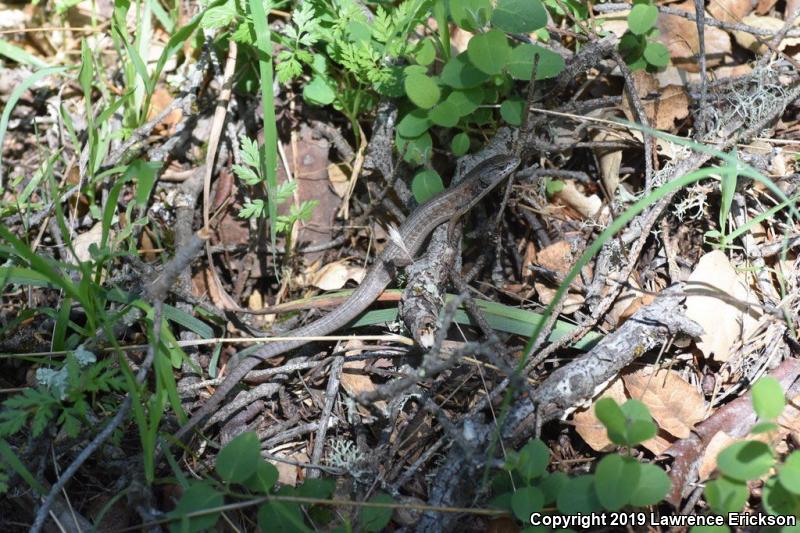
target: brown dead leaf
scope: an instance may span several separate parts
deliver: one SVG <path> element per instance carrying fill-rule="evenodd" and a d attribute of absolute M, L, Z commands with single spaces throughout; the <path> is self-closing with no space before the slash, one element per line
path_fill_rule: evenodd
<path fill-rule="evenodd" d="M 89 249 L 92 244 L 99 246 L 102 236 L 102 224 L 98 222 L 86 232 L 79 234 L 72 240 L 75 256 L 78 262 L 91 261 L 91 255 Z"/>
<path fill-rule="evenodd" d="M 721 362 L 727 361 L 732 354 L 731 350 L 738 341 L 747 339 L 755 329 L 760 312 L 756 306 L 757 300 L 722 251 L 717 250 L 706 254 L 700 259 L 695 269 L 689 277 L 686 286 L 687 297 L 686 304 L 687 309 L 686 316 L 701 325 L 705 331 L 697 345 L 705 356 Z"/>
<path fill-rule="evenodd" d="M 555 198 L 572 208 L 585 218 L 594 218 L 599 216 L 602 205 L 602 200 L 595 194 L 588 195 L 580 191 L 571 179 L 564 182 L 564 188 L 556 194 Z"/>
<path fill-rule="evenodd" d="M 152 120 L 168 107 L 174 99 L 170 93 L 161 86 L 154 91 L 151 101 L 151 105 L 148 112 L 148 120 Z M 172 109 L 156 128 L 156 131 L 160 131 L 167 135 L 173 134 L 175 128 L 182 118 L 182 112 L 180 108 Z"/>
<path fill-rule="evenodd" d="M 620 180 L 619 171 L 622 159 L 622 149 L 594 149 L 598 159 L 600 167 L 601 178 L 607 194 L 613 198 L 615 195 Z M 610 132 L 605 130 L 601 130 L 593 137 L 593 141 L 601 141 L 617 140 L 616 136 Z"/>
<path fill-rule="evenodd" d="M 208 289 L 208 294 L 214 304 L 220 308 L 228 310 L 237 309 L 239 306 L 224 289 L 215 270 L 211 268 L 205 268 L 205 276 L 206 286 Z"/>
<path fill-rule="evenodd" d="M 659 130 L 671 130 L 675 125 L 675 121 L 685 119 L 689 113 L 689 98 L 681 84 L 662 86 L 656 76 L 641 70 L 633 73 L 637 94 L 642 100 L 642 105 L 652 127 Z M 627 118 L 632 121 L 636 118 L 630 107 L 629 99 L 625 98 L 621 107 Z"/>
<path fill-rule="evenodd" d="M 625 402 L 628 398 L 625 393 L 624 385 L 621 379 L 616 378 L 602 394 L 593 401 L 591 406 L 574 414 L 573 421 L 576 431 L 593 450 L 600 452 L 608 452 L 614 449 L 614 445 L 608 438 L 607 431 L 604 425 L 600 422 L 595 413 L 594 408 L 597 401 L 603 398 L 612 398 L 620 405 Z"/>
<path fill-rule="evenodd" d="M 340 166 L 332 162 L 328 167 L 328 178 L 335 193 L 341 198 L 345 196 L 349 188 L 349 176 L 344 172 Z"/>
<path fill-rule="evenodd" d="M 733 35 L 738 44 L 744 48 L 748 49 L 757 54 L 764 54 L 769 48 L 766 44 L 762 44 L 770 41 L 770 36 L 763 36 L 759 37 L 760 41 L 752 34 L 747 32 L 735 31 Z M 755 15 L 750 15 L 743 18 L 742 22 L 751 26 L 776 32 L 780 30 L 784 25 L 784 21 L 775 17 Z M 781 51 L 790 46 L 794 46 L 800 43 L 800 38 L 787 38 L 783 39 L 777 48 Z"/>
<path fill-rule="evenodd" d="M 699 46 L 696 23 L 677 16 L 660 13 L 658 18 L 659 40 L 669 49 L 671 59 L 674 65 L 690 72 L 699 72 L 698 61 L 696 57 L 699 52 Z M 731 51 L 731 44 L 729 35 L 724 31 L 718 28 L 705 25 L 704 37 L 707 66 L 712 67 L 718 65 Z M 673 4 L 671 7 L 695 14 L 694 0 L 687 0 L 679 4 Z"/>
<path fill-rule="evenodd" d="M 752 12 L 755 4 L 752 0 L 710 0 L 707 7 L 708 12 L 717 19 L 723 22 L 734 23 L 738 23 Z"/>
<path fill-rule="evenodd" d="M 341 385 L 348 394 L 354 397 L 366 392 L 370 392 L 375 390 L 376 386 L 368 375 L 363 372 L 367 362 L 363 360 L 345 362 L 343 368 L 340 378 Z M 345 343 L 346 354 L 351 355 L 360 352 L 364 342 L 358 340 L 352 340 Z"/>
<path fill-rule="evenodd" d="M 682 438 L 688 437 L 694 425 L 704 419 L 705 409 L 705 403 L 703 398 L 696 388 L 684 380 L 679 373 L 673 370 L 661 370 L 653 374 L 653 368 L 645 368 L 622 376 L 622 378 L 629 396 L 643 402 L 649 409 L 651 414 L 659 427 L 675 437 Z"/>
<path fill-rule="evenodd" d="M 337 290 L 342 288 L 348 280 L 353 280 L 360 283 L 363 279 L 366 272 L 364 267 L 350 265 L 343 261 L 337 261 L 325 265 L 312 277 L 311 282 L 314 286 L 324 290 Z"/>
<path fill-rule="evenodd" d="M 561 274 L 565 274 L 569 271 L 574 260 L 570 244 L 565 239 L 551 244 L 540 250 L 536 256 L 536 263 L 545 268 Z"/>
<path fill-rule="evenodd" d="M 719 431 L 712 437 L 704 451 L 703 458 L 698 469 L 698 479 L 702 482 L 710 477 L 717 467 L 717 458 L 720 452 L 738 440 L 721 431 Z"/>

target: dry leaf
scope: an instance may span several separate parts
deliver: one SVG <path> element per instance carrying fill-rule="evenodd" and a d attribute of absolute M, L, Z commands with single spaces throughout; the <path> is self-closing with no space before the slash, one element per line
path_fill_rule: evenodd
<path fill-rule="evenodd" d="M 607 430 L 597 417 L 594 410 L 595 403 L 602 398 L 611 398 L 621 405 L 628 399 L 625 393 L 624 386 L 622 380 L 617 377 L 602 394 L 593 401 L 591 406 L 586 409 L 576 412 L 573 417 L 573 421 L 576 431 L 593 450 L 601 452 L 607 452 L 613 450 L 614 444 L 608 439 Z"/>
<path fill-rule="evenodd" d="M 723 22 L 732 23 L 738 23 L 752 12 L 754 6 L 754 2 L 750 0 L 711 0 L 707 7 L 708 12 L 715 18 Z"/>
<path fill-rule="evenodd" d="M 327 166 L 328 178 L 334 191 L 339 198 L 343 198 L 347 192 L 349 187 L 349 178 L 341 168 L 339 165 L 333 163 Z"/>
<path fill-rule="evenodd" d="M 660 13 L 658 18 L 659 40 L 669 49 L 672 62 L 678 67 L 691 72 L 699 72 L 697 56 L 699 49 L 698 33 L 695 22 L 677 16 Z M 718 28 L 705 25 L 704 30 L 704 38 L 707 66 L 712 67 L 721 63 L 724 56 L 731 53 L 731 44 L 729 35 L 724 31 Z M 671 7 L 695 14 L 694 0 L 688 0 L 680 4 L 673 4 Z"/>
<path fill-rule="evenodd" d="M 622 149 L 594 149 L 599 161 L 602 182 L 609 197 L 613 198 L 616 192 L 620 179 L 619 174 L 622 158 Z M 605 130 L 600 130 L 592 139 L 599 142 L 617 140 L 617 136 Z"/>
<path fill-rule="evenodd" d="M 536 254 L 536 263 L 545 268 L 560 274 L 564 274 L 568 273 L 574 260 L 570 244 L 566 240 L 561 240 L 547 246 Z"/>
<path fill-rule="evenodd" d="M 704 451 L 703 458 L 698 469 L 698 480 L 701 482 L 709 478 L 712 473 L 716 470 L 717 464 L 717 458 L 720 452 L 738 440 L 721 431 L 713 436 L 707 445 Z"/>
<path fill-rule="evenodd" d="M 585 218 L 594 218 L 599 216 L 602 205 L 602 201 L 598 196 L 593 194 L 588 196 L 578 190 L 572 180 L 565 180 L 563 189 L 554 196 L 562 202 L 572 208 Z"/>
<path fill-rule="evenodd" d="M 206 268 L 205 270 L 206 284 L 209 296 L 215 305 L 223 309 L 228 310 L 237 309 L 239 306 L 224 289 L 216 273 L 216 271 L 211 268 Z"/>
<path fill-rule="evenodd" d="M 341 387 L 351 396 L 355 397 L 362 393 L 374 391 L 376 387 L 369 376 L 363 372 L 367 362 L 364 360 L 357 360 L 344 363 L 340 379 Z M 359 353 L 363 346 L 363 342 L 359 340 L 355 339 L 345 343 L 346 355 L 354 355 Z"/>
<path fill-rule="evenodd" d="M 89 249 L 92 244 L 99 246 L 102 236 L 102 224 L 99 222 L 87 231 L 76 236 L 72 242 L 76 258 L 78 262 L 91 261 L 91 255 Z"/>
<path fill-rule="evenodd" d="M 722 251 L 717 250 L 704 255 L 688 279 L 686 286 L 687 297 L 686 304 L 687 309 L 686 316 L 701 325 L 705 331 L 697 345 L 705 356 L 721 362 L 727 361 L 731 355 L 731 349 L 738 341 L 747 339 L 755 329 L 760 312 L 754 305 L 757 301 Z"/>
<path fill-rule="evenodd" d="M 632 373 L 623 375 L 622 379 L 630 396 L 643 402 L 648 408 L 652 416 L 660 428 L 672 435 L 679 438 L 685 438 L 689 436 L 692 428 L 705 417 L 705 403 L 703 398 L 696 388 L 687 382 L 675 370 L 661 370 L 653 374 L 653 368 L 645 368 Z"/>
<path fill-rule="evenodd" d="M 323 290 L 337 290 L 342 288 L 348 280 L 353 280 L 360 283 L 363 279 L 366 273 L 364 267 L 349 265 L 342 261 L 339 261 L 327 264 L 312 276 L 311 284 Z"/>
<path fill-rule="evenodd" d="M 681 84 L 675 85 L 662 86 L 655 76 L 641 70 L 633 73 L 637 94 L 642 100 L 642 105 L 652 128 L 663 130 L 669 130 L 673 128 L 676 120 L 681 120 L 687 117 L 689 113 L 689 98 Z M 635 117 L 630 107 L 629 100 L 625 98 L 621 107 L 628 120 L 634 121 Z"/>
<path fill-rule="evenodd" d="M 752 51 L 757 54 L 765 54 L 770 49 L 767 45 L 762 43 L 768 43 L 772 38 L 768 36 L 759 36 L 760 41 L 752 34 L 746 32 L 736 31 L 733 34 L 736 41 L 741 46 Z M 743 23 L 751 26 L 776 32 L 780 31 L 784 25 L 784 21 L 778 18 L 766 16 L 750 15 L 742 19 Z M 800 38 L 787 38 L 783 39 L 777 47 L 781 51 L 790 46 L 794 46 L 800 43 Z"/>

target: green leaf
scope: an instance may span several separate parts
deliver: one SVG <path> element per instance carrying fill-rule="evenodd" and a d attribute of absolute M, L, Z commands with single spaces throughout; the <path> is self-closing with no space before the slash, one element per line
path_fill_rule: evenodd
<path fill-rule="evenodd" d="M 469 151 L 470 145 L 470 139 L 468 134 L 461 132 L 454 136 L 451 142 L 451 149 L 454 155 L 461 156 L 465 154 Z"/>
<path fill-rule="evenodd" d="M 219 453 L 216 460 L 216 469 L 221 478 L 230 483 L 240 483 L 251 477 L 256 470 L 258 464 L 263 461 L 260 454 L 260 442 L 255 432 L 249 431 L 239 435 L 229 442 Z"/>
<path fill-rule="evenodd" d="M 655 436 L 657 432 L 657 427 L 653 421 L 648 409 L 640 400 L 630 399 L 620 407 L 626 419 L 626 435 L 627 445 L 631 446 L 635 446 Z"/>
<path fill-rule="evenodd" d="M 186 518 L 187 514 L 223 506 L 225 497 L 206 482 L 193 482 L 181 497 L 175 509 L 167 515 L 178 520 L 170 524 L 170 531 L 184 533 L 191 533 L 212 528 L 216 524 L 221 512 L 216 512 L 197 516 L 190 518 Z"/>
<path fill-rule="evenodd" d="M 757 441 L 743 441 L 731 445 L 720 453 L 717 460 L 719 470 L 726 476 L 735 480 L 746 481 L 758 478 L 767 473 L 774 463 L 774 459 L 770 448 L 767 444 Z"/>
<path fill-rule="evenodd" d="M 648 32 L 656 23 L 658 16 L 658 10 L 655 6 L 648 4 L 641 3 L 633 6 L 632 10 L 628 16 L 628 25 L 631 32 L 637 35 L 642 35 Z"/>
<path fill-rule="evenodd" d="M 609 439 L 616 444 L 624 446 L 626 433 L 625 416 L 616 401 L 611 398 L 601 398 L 595 404 L 595 414 L 604 426 L 606 427 Z"/>
<path fill-rule="evenodd" d="M 785 395 L 780 383 L 778 380 L 772 377 L 766 376 L 758 380 L 753 386 L 751 392 L 753 408 L 761 420 L 771 420 L 777 418 L 782 412 L 785 406 Z"/>
<path fill-rule="evenodd" d="M 770 477 L 764 484 L 761 501 L 765 509 L 769 514 L 776 515 L 800 515 L 800 496 L 794 494 L 786 489 L 780 481 L 778 477 Z"/>
<path fill-rule="evenodd" d="M 335 490 L 336 484 L 334 480 L 330 478 L 314 478 L 312 479 L 306 479 L 301 486 L 296 489 L 297 496 L 322 499 L 330 498 Z"/>
<path fill-rule="evenodd" d="M 237 16 L 236 5 L 234 1 L 230 0 L 222 5 L 208 9 L 202 17 L 201 27 L 208 29 L 220 28 L 229 25 Z"/>
<path fill-rule="evenodd" d="M 435 46 L 432 40 L 429 38 L 423 40 L 420 44 L 414 57 L 418 64 L 426 66 L 431 64 L 436 59 L 436 51 Z"/>
<path fill-rule="evenodd" d="M 511 498 L 511 507 L 514 514 L 520 521 L 525 522 L 529 520 L 531 513 L 540 511 L 544 504 L 544 497 L 540 489 L 530 486 L 520 488 L 514 492 Z"/>
<path fill-rule="evenodd" d="M 628 504 L 639 482 L 641 468 L 638 462 L 633 458 L 616 454 L 609 454 L 602 458 L 598 464 L 595 473 L 595 488 L 598 499 L 606 510 L 616 511 Z"/>
<path fill-rule="evenodd" d="M 155 182 L 156 176 L 163 163 L 157 161 L 153 162 L 147 162 L 141 159 L 136 159 L 129 165 L 123 176 L 133 178 L 136 188 L 135 201 L 138 206 L 142 207 L 146 205 Z"/>
<path fill-rule="evenodd" d="M 480 87 L 463 90 L 453 90 L 446 100 L 455 107 L 459 117 L 463 117 L 473 113 L 483 101 L 484 93 Z"/>
<path fill-rule="evenodd" d="M 467 89 L 477 87 L 490 78 L 489 75 L 478 69 L 470 60 L 468 56 L 468 52 L 465 51 L 457 56 L 451 58 L 445 65 L 440 75 L 440 79 L 442 83 L 456 89 Z"/>
<path fill-rule="evenodd" d="M 495 6 L 491 19 L 492 26 L 509 33 L 517 33 L 521 34 L 530 33 L 546 26 L 547 22 L 547 14 L 543 5 L 539 0 L 499 0 Z"/>
<path fill-rule="evenodd" d="M 487 74 L 492 75 L 500 74 L 509 62 L 511 55 L 511 48 L 508 43 L 506 35 L 500 30 L 490 30 L 488 32 L 476 35 L 471 38 L 467 47 L 467 52 L 470 62 L 481 71 Z"/>
<path fill-rule="evenodd" d="M 508 72 L 514 79 L 526 81 L 530 80 L 533 67 L 534 57 L 538 55 L 539 59 L 537 67 L 536 80 L 549 79 L 558 75 L 565 69 L 565 61 L 560 55 L 556 53 L 539 46 L 527 43 L 524 43 L 512 49 L 507 67 Z"/>
<path fill-rule="evenodd" d="M 244 480 L 243 484 L 250 489 L 254 491 L 266 494 L 271 491 L 278 479 L 279 474 L 277 468 L 266 460 L 262 459 L 256 463 L 255 471 L 250 477 Z"/>
<path fill-rule="evenodd" d="M 500 109 L 500 113 L 503 119 L 509 124 L 515 126 L 521 126 L 523 111 L 525 103 L 522 99 L 515 98 L 511 98 L 502 102 Z"/>
<path fill-rule="evenodd" d="M 410 75 L 406 76 L 404 83 L 405 90 L 410 100 L 419 107 L 425 109 L 429 109 L 435 105 L 439 100 L 441 93 L 436 81 L 427 75 L 414 73 Z"/>
<path fill-rule="evenodd" d="M 707 481 L 704 493 L 706 500 L 713 511 L 720 515 L 726 515 L 729 513 L 741 512 L 749 496 L 748 486 L 745 482 L 733 480 L 723 476 L 708 482 Z"/>
<path fill-rule="evenodd" d="M 546 181 L 545 190 L 548 197 L 552 197 L 563 190 L 565 186 L 564 181 L 555 179 L 548 178 Z"/>
<path fill-rule="evenodd" d="M 260 507 L 257 515 L 258 523 L 260 530 L 272 532 L 285 533 L 306 532 L 311 530 L 305 524 L 299 504 L 290 502 L 270 501 Z"/>
<path fill-rule="evenodd" d="M 800 451 L 793 451 L 785 460 L 778 472 L 778 477 L 782 485 L 789 491 L 797 495 L 800 495 Z"/>
<path fill-rule="evenodd" d="M 433 145 L 431 136 L 429 132 L 425 132 L 420 136 L 413 139 L 406 139 L 396 134 L 397 148 L 403 155 L 405 161 L 414 165 L 420 165 L 429 160 L 432 154 Z"/>
<path fill-rule="evenodd" d="M 401 136 L 409 139 L 418 137 L 424 133 L 431 126 L 431 122 L 426 111 L 421 109 L 415 109 L 403 117 L 398 124 L 397 129 L 398 132 Z"/>
<path fill-rule="evenodd" d="M 414 176 L 411 187 L 413 195 L 419 204 L 423 204 L 445 189 L 441 178 L 437 172 L 431 169 L 423 169 Z"/>
<path fill-rule="evenodd" d="M 555 502 L 563 486 L 570 478 L 563 472 L 558 471 L 549 474 L 538 480 L 538 486 L 541 490 L 545 498 L 545 504 L 549 504 Z"/>
<path fill-rule="evenodd" d="M 327 80 L 321 76 L 314 76 L 309 83 L 306 84 L 303 89 L 303 98 L 308 102 L 315 105 L 323 106 L 328 105 L 334 102 L 336 97 L 336 93 L 335 88 L 331 86 Z"/>
<path fill-rule="evenodd" d="M 489 19 L 492 8 L 490 0 L 449 0 L 450 15 L 455 23 L 460 27 L 469 31 L 475 31 L 483 27 Z"/>
<path fill-rule="evenodd" d="M 546 444 L 539 439 L 532 439 L 518 452 L 516 469 L 523 478 L 528 481 L 532 480 L 541 476 L 545 473 L 550 460 L 550 451 Z"/>
<path fill-rule="evenodd" d="M 646 46 L 646 39 L 635 35 L 627 31 L 621 38 L 618 46 L 619 50 L 625 61 L 629 65 L 642 58 L 643 53 Z"/>
<path fill-rule="evenodd" d="M 668 48 L 659 42 L 648 40 L 645 47 L 643 54 L 644 59 L 650 64 L 659 68 L 665 68 L 669 63 L 670 57 Z"/>
<path fill-rule="evenodd" d="M 731 529 L 727 526 L 723 525 L 707 525 L 703 526 L 694 526 L 690 529 L 690 533 L 729 533 Z"/>
<path fill-rule="evenodd" d="M 372 532 L 379 531 L 387 525 L 392 515 L 393 509 L 388 507 L 362 507 L 359 512 L 361 528 L 365 531 Z M 389 495 L 383 494 L 377 494 L 368 501 L 374 503 L 394 503 L 394 501 Z"/>
<path fill-rule="evenodd" d="M 595 477 L 592 475 L 579 475 L 568 480 L 562 487 L 557 499 L 557 507 L 559 512 L 563 514 L 573 514 L 582 513 L 587 514 L 600 509 L 601 505 L 597 498 L 594 485 Z"/>
<path fill-rule="evenodd" d="M 430 111 L 429 116 L 432 122 L 437 125 L 448 128 L 451 128 L 457 125 L 461 115 L 456 104 L 449 100 L 445 100 L 439 104 Z"/>
<path fill-rule="evenodd" d="M 765 433 L 776 430 L 780 427 L 776 423 L 770 422 L 761 422 L 752 427 L 750 431 L 751 434 L 756 434 Z"/>
<path fill-rule="evenodd" d="M 629 502 L 632 506 L 639 507 L 654 505 L 661 501 L 666 495 L 671 487 L 671 482 L 669 478 L 662 468 L 652 464 L 640 464 L 641 467 L 639 481 L 637 486 Z"/>

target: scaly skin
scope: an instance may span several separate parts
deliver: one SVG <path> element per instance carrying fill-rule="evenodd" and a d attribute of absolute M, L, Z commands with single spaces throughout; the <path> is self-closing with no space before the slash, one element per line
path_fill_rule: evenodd
<path fill-rule="evenodd" d="M 308 343 L 303 337 L 325 336 L 330 334 L 352 321 L 370 306 L 386 288 L 393 278 L 395 263 L 406 263 L 407 254 L 415 255 L 433 230 L 441 224 L 468 211 L 496 186 L 512 173 L 520 164 L 519 158 L 507 154 L 492 157 L 477 165 L 459 184 L 441 193 L 412 212 L 398 230 L 406 250 L 390 242 L 359 286 L 342 305 L 318 320 L 289 332 L 287 336 L 300 337 L 296 340 L 270 343 L 241 361 L 228 375 L 212 396 L 174 436 L 179 440 L 202 421 L 213 413 L 232 389 L 254 368 L 262 362 Z"/>

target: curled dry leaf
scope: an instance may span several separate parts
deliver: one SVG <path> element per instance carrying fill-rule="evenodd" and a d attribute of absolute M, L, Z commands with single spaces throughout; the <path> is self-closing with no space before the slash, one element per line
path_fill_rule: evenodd
<path fill-rule="evenodd" d="M 630 396 L 643 402 L 648 408 L 655 421 L 661 429 L 678 438 L 684 438 L 688 437 L 694 425 L 703 419 L 706 411 L 704 399 L 698 390 L 682 378 L 679 373 L 673 370 L 660 370 L 654 373 L 652 368 L 646 368 L 623 375 L 622 379 Z"/>
<path fill-rule="evenodd" d="M 620 180 L 619 171 L 622 159 L 622 149 L 594 149 L 595 153 L 598 158 L 603 184 L 608 195 L 613 198 L 616 192 Z M 611 132 L 605 130 L 601 130 L 593 137 L 593 141 L 613 141 L 618 140 L 617 135 Z"/>
<path fill-rule="evenodd" d="M 338 164 L 332 163 L 327 166 L 328 178 L 334 191 L 339 198 L 343 198 L 347 192 L 349 187 L 349 177 Z"/>
<path fill-rule="evenodd" d="M 572 208 L 585 218 L 595 218 L 599 216 L 602 206 L 602 201 L 596 194 L 587 195 L 579 190 L 575 185 L 571 179 L 564 182 L 564 187 L 555 196 L 559 201 Z"/>
<path fill-rule="evenodd" d="M 686 305 L 687 309 L 686 316 L 701 325 L 705 331 L 697 345 L 706 357 L 723 362 L 730 358 L 732 349 L 737 342 L 747 340 L 754 331 L 761 313 L 756 307 L 758 303 L 754 295 L 736 271 L 722 251 L 716 250 L 704 255 L 690 276 L 686 285 Z"/>
<path fill-rule="evenodd" d="M 102 224 L 99 222 L 87 231 L 76 236 L 72 242 L 75 254 L 75 258 L 79 262 L 91 261 L 91 255 L 89 249 L 93 243 L 99 247 L 102 236 Z"/>
<path fill-rule="evenodd" d="M 362 267 L 349 265 L 342 261 L 339 261 L 327 264 L 314 274 L 311 280 L 312 285 L 324 290 L 337 290 L 342 288 L 348 280 L 353 280 L 360 283 L 363 279 L 365 275 L 365 269 Z"/>
<path fill-rule="evenodd" d="M 771 38 L 767 36 L 757 38 L 752 34 L 746 32 L 736 31 L 733 34 L 737 43 L 744 48 L 748 49 L 757 54 L 764 54 L 769 48 L 766 44 Z M 742 19 L 743 23 L 754 27 L 777 32 L 783 27 L 784 21 L 778 18 L 774 17 L 754 15 L 750 15 Z M 794 46 L 800 44 L 800 38 L 787 38 L 782 39 L 777 48 L 781 51 L 790 46 Z"/>
<path fill-rule="evenodd" d="M 733 23 L 737 23 L 750 14 L 755 6 L 755 2 L 748 0 L 710 0 L 707 7 L 708 12 L 714 17 L 722 22 Z"/>
<path fill-rule="evenodd" d="M 699 72 L 699 67 L 697 57 L 699 50 L 699 44 L 697 28 L 695 22 L 677 16 L 660 13 L 658 20 L 658 28 L 661 32 L 659 39 L 669 50 L 672 62 L 678 67 L 691 72 Z M 718 65 L 731 51 L 731 44 L 729 35 L 724 31 L 718 28 L 706 25 L 704 31 L 704 38 L 707 66 L 712 67 Z M 679 4 L 674 4 L 670 7 L 683 10 L 695 14 L 694 0 L 688 0 Z"/>

